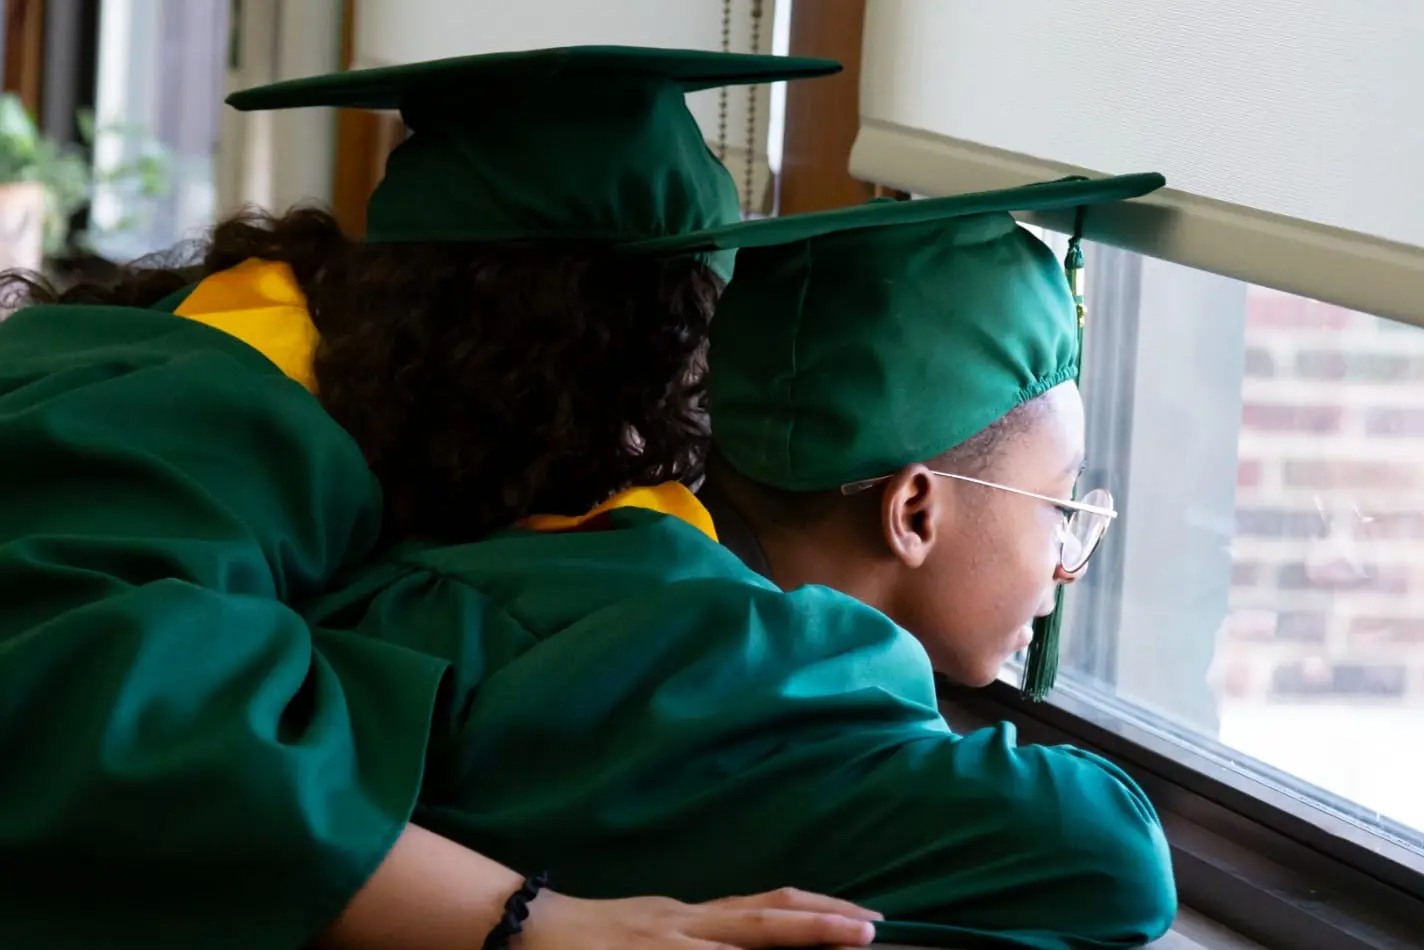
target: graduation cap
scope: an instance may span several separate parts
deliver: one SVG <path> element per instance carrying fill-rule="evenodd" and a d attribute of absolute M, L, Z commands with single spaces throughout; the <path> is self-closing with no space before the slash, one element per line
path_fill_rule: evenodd
<path fill-rule="evenodd" d="M 281 82 L 233 93 L 226 102 L 243 111 L 325 106 L 399 110 L 410 134 L 393 152 L 369 205 L 367 242 L 563 242 L 613 246 L 713 229 L 740 220 L 739 195 L 731 175 L 711 152 L 684 99 L 687 92 L 716 87 L 832 75 L 842 68 L 832 60 L 635 47 L 591 46 L 479 55 L 339 73 Z M 731 253 L 711 249 L 706 255 L 724 277 L 729 276 Z"/>
<path fill-rule="evenodd" d="M 990 192 L 914 201 L 879 200 L 845 209 L 753 221 L 633 245 L 632 249 L 657 252 L 739 249 L 737 273 L 719 302 L 711 328 L 708 395 L 714 445 L 743 476 L 782 490 L 823 491 L 894 473 L 907 464 L 928 461 L 970 438 L 1021 404 L 1079 376 L 1083 306 L 1078 284 L 1082 214 L 1090 206 L 1140 197 L 1165 185 L 1162 175 L 1148 173 L 1093 180 L 1073 178 Z M 1075 208 L 1078 226 L 1063 264 L 1010 213 Z M 1042 699 L 1055 676 L 1059 608 L 1037 628 L 1024 683 L 1027 694 Z"/>

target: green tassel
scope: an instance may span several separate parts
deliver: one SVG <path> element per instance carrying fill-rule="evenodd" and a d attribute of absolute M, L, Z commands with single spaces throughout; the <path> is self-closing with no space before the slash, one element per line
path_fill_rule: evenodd
<path fill-rule="evenodd" d="M 1036 618 L 1033 623 L 1033 638 L 1024 668 L 1020 686 L 1023 697 L 1034 702 L 1042 702 L 1053 689 L 1058 668 L 1059 656 L 1059 642 L 1063 611 L 1064 587 L 1060 585 L 1055 592 L 1054 611 L 1047 616 Z"/>
<path fill-rule="evenodd" d="M 1021 695 L 1028 700 L 1041 703 L 1050 694 L 1055 684 L 1059 663 L 1059 648 L 1065 588 L 1060 584 L 1055 591 L 1054 611 L 1046 617 L 1035 618 L 1033 625 L 1033 636 L 1024 667 L 1020 687 Z M 1082 287 L 1082 276 L 1085 265 L 1081 244 L 1085 208 L 1079 207 L 1076 214 L 1074 230 L 1064 262 L 1065 272 L 1075 305 L 1077 326 L 1077 366 L 1075 372 L 1075 382 L 1081 372 L 1084 327 L 1086 312 Z"/>

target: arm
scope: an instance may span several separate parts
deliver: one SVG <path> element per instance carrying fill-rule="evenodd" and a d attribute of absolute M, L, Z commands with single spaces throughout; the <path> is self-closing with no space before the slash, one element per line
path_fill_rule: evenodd
<path fill-rule="evenodd" d="M 0 329 L 0 885 L 0 946 L 92 945 L 117 949 L 300 947 L 321 931 L 323 947 L 477 947 L 517 883 L 514 873 L 407 823 L 422 776 L 426 739 L 446 664 L 412 651 L 309 626 L 282 603 L 320 587 L 343 562 L 369 551 L 379 520 L 379 496 L 356 448 L 307 395 L 247 348 L 188 322 L 126 309 L 53 308 L 22 313 Z M 537 900 L 523 943 L 525 949 L 695 947 L 694 936 L 745 946 L 868 941 L 863 912 L 823 898 L 781 893 L 697 907 L 651 898 L 595 903 L 547 893 Z"/>
<path fill-rule="evenodd" d="M 763 732 L 782 737 L 781 751 L 750 766 L 768 792 L 765 810 L 797 815 L 790 832 L 805 854 L 799 885 L 866 903 L 891 918 L 942 925 L 982 939 L 997 935 L 1037 947 L 1092 948 L 1142 944 L 1163 935 L 1176 915 L 1176 896 L 1167 844 L 1156 812 L 1142 790 L 1114 764 L 1076 748 L 1018 744 L 1013 725 L 1003 724 L 961 736 L 952 733 L 939 715 L 929 660 L 916 640 L 879 613 L 831 590 L 809 587 L 787 594 L 762 590 L 712 610 L 725 622 L 739 615 L 743 635 L 718 638 L 727 656 L 745 652 L 746 637 L 788 643 L 779 653 L 750 664 L 747 696 L 733 709 L 755 704 Z"/>
<path fill-rule="evenodd" d="M 747 948 L 822 945 L 863 946 L 872 940 L 875 915 L 845 902 L 789 890 L 701 905 L 690 905 L 663 898 L 636 898 L 613 901 L 587 901 L 544 890 L 529 904 L 530 914 L 518 943 L 521 950 L 713 950 L 714 944 Z M 336 921 L 316 942 L 320 950 L 465 950 L 478 946 L 501 918 L 507 899 L 522 885 L 522 875 L 418 827 L 408 826 L 384 862 Z"/>
<path fill-rule="evenodd" d="M 379 522 L 379 495 L 357 449 L 311 397 L 254 353 L 207 328 L 144 311 L 57 309 L 19 314 L 0 327 L 0 802 L 0 946 L 299 947 L 332 921 L 382 862 L 409 819 L 421 777 L 430 720 L 447 664 L 410 651 L 310 628 L 282 600 L 322 583 L 347 559 L 369 548 Z"/>
<path fill-rule="evenodd" d="M 684 900 L 702 900 L 733 888 L 759 889 L 787 884 L 856 901 L 900 920 L 930 925 L 914 942 L 1075 950 L 1141 945 L 1168 929 L 1177 906 L 1166 842 L 1154 810 L 1141 790 L 1112 764 L 1079 750 L 1018 744 L 1011 725 L 955 736 L 939 716 L 929 663 L 918 642 L 873 610 L 824 589 L 808 588 L 789 594 L 739 583 L 699 580 L 653 587 L 508 660 L 519 648 L 517 625 L 481 618 L 483 655 L 471 662 L 485 667 L 453 747 L 458 769 L 440 806 L 422 809 L 419 821 L 457 840 L 479 841 L 510 861 L 549 868 L 563 884 L 593 896 L 658 889 Z M 610 867 L 597 858 L 612 851 L 622 859 Z M 448 583 L 435 581 L 430 596 L 446 595 Z"/>

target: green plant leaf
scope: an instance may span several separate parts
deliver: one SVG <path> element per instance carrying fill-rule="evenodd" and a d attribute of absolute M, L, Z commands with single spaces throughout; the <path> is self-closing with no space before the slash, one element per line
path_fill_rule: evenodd
<path fill-rule="evenodd" d="M 0 183 L 33 179 L 32 170 L 41 141 L 40 133 L 33 119 L 18 96 L 11 93 L 0 93 Z"/>
<path fill-rule="evenodd" d="M 43 134 L 19 97 L 10 93 L 0 93 L 0 184 L 17 181 L 37 181 L 44 186 L 46 198 L 45 247 L 47 255 L 61 253 L 68 246 L 77 248 L 92 240 L 91 235 L 70 231 L 70 218 L 89 201 L 97 184 L 114 188 L 124 195 L 125 214 L 107 231 L 116 232 L 140 226 L 146 211 L 129 207 L 135 198 L 144 201 L 165 196 L 171 188 L 171 164 L 168 149 L 138 124 L 119 122 L 99 126 L 93 109 L 79 109 L 74 116 L 80 143 L 62 144 Z M 87 152 L 99 135 L 119 135 L 123 141 L 122 153 L 131 157 L 106 168 L 94 169 Z"/>
<path fill-rule="evenodd" d="M 76 124 L 81 141 L 88 146 L 92 146 L 95 140 L 96 128 L 96 121 L 94 109 L 87 107 L 76 110 Z"/>

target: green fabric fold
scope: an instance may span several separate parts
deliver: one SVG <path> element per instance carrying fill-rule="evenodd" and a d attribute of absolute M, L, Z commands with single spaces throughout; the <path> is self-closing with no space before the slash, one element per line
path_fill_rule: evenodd
<path fill-rule="evenodd" d="M 917 944 L 952 947 L 1097 948 L 1138 946 L 1169 928 L 1176 906 L 1167 845 L 1152 806 L 1131 779 L 1107 761 L 1074 749 L 1018 745 L 1012 725 L 955 736 L 938 713 L 930 664 L 919 642 L 880 613 L 819 586 L 784 594 L 743 566 L 732 554 L 683 521 L 636 509 L 618 509 L 589 529 L 557 535 L 512 531 L 469 546 L 404 550 L 373 570 L 399 577 L 383 586 L 348 578 L 357 598 L 334 593 L 306 608 L 314 624 L 347 623 L 355 634 L 444 657 L 454 666 L 451 700 L 437 719 L 428 776 L 416 815 L 420 823 L 519 869 L 548 870 L 560 891 L 594 898 L 656 893 L 696 901 L 790 885 L 858 900 L 892 918 L 884 933 L 910 935 Z"/>
<path fill-rule="evenodd" d="M 310 395 L 254 350 L 220 332 L 171 315 L 122 308 L 60 307 L 23 310 L 0 327 L 0 763 L 0 947 L 117 949 L 301 947 L 333 920 L 381 861 L 411 815 L 423 770 L 427 735 L 447 662 L 396 645 L 311 627 L 283 601 L 308 596 L 329 582 L 347 558 L 369 554 L 380 525 L 380 495 L 356 447 Z"/>

